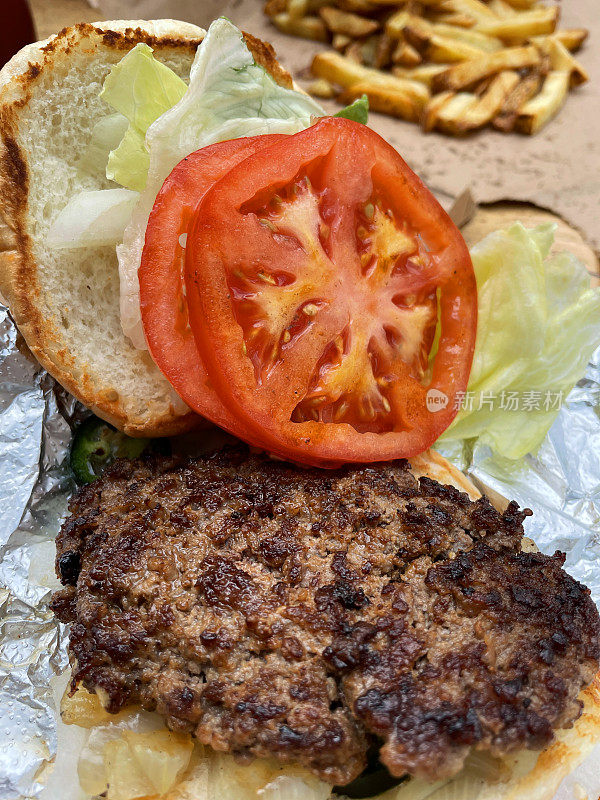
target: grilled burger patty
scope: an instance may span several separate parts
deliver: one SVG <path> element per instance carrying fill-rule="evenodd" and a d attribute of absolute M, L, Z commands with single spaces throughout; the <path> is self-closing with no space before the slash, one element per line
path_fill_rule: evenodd
<path fill-rule="evenodd" d="M 553 728 L 569 725 L 581 712 L 577 695 L 598 670 L 600 623 L 588 590 L 562 571 L 563 556 L 520 552 L 524 512 L 512 502 L 502 516 L 484 498 L 474 502 L 457 490 L 423 477 L 417 482 L 405 462 L 345 468 L 334 472 L 302 470 L 236 449 L 185 462 L 162 458 L 117 462 L 101 479 L 77 492 L 57 541 L 57 570 L 65 587 L 51 602 L 59 619 L 69 623 L 73 681 L 104 692 L 111 712 L 133 702 L 163 715 L 172 729 L 191 732 L 215 749 L 302 763 L 330 783 L 346 784 L 365 767 L 367 747 L 378 741 L 381 759 L 392 774 L 437 779 L 458 772 L 471 747 L 486 748 L 498 755 L 520 747 L 541 748 L 551 740 Z"/>

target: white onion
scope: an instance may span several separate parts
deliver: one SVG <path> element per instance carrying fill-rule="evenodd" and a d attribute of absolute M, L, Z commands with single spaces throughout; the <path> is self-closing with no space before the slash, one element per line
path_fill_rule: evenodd
<path fill-rule="evenodd" d="M 82 191 L 71 199 L 54 220 L 47 234 L 46 242 L 49 247 L 56 249 L 63 249 L 115 245 L 122 240 L 124 230 L 129 222 L 134 207 L 139 197 L 139 193 L 121 188 L 113 189 Z"/>
<path fill-rule="evenodd" d="M 313 776 L 300 777 L 292 775 L 281 775 L 261 789 L 257 793 L 260 800 L 327 800 L 331 795 L 331 786 Z"/>

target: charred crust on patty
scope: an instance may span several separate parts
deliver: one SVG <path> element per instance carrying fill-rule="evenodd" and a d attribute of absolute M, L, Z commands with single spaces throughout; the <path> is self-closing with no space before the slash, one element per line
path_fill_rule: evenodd
<path fill-rule="evenodd" d="M 193 732 L 202 743 L 243 756 L 276 756 L 280 761 L 302 763 L 329 783 L 347 784 L 364 769 L 368 747 L 378 741 L 381 760 L 392 774 L 436 779 L 457 773 L 472 747 L 501 755 L 523 747 L 542 748 L 557 728 L 571 725 L 581 712 L 578 694 L 598 670 L 600 622 L 588 590 L 562 571 L 564 556 L 521 552 L 522 521 L 530 512 L 511 503 L 502 515 L 484 498 L 473 501 L 466 494 L 426 478 L 415 479 L 406 462 L 343 468 L 325 475 L 249 454 L 243 447 L 188 461 L 156 457 L 116 462 L 103 478 L 75 494 L 57 542 L 57 571 L 66 588 L 54 595 L 52 606 L 59 619 L 72 623 L 70 641 L 74 684 L 102 690 L 113 713 L 132 702 L 163 715 L 171 729 Z"/>

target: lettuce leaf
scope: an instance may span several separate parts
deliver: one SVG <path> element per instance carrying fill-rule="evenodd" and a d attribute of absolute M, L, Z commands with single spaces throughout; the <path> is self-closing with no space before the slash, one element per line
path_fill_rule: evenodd
<path fill-rule="evenodd" d="M 158 170 L 166 176 L 182 158 L 200 148 L 219 141 L 269 133 L 294 133 L 310 125 L 312 116 L 323 116 L 323 110 L 310 96 L 279 86 L 267 71 L 255 62 L 243 39 L 241 31 L 226 19 L 220 18 L 211 25 L 205 38 L 199 47 L 191 70 L 189 88 L 182 101 L 174 108 L 162 115 L 148 131 L 145 143 L 151 152 L 154 172 Z"/>
<path fill-rule="evenodd" d="M 158 191 L 166 178 L 181 159 L 193 152 L 212 143 L 242 137 L 272 133 L 293 134 L 309 126 L 313 117 L 324 115 L 323 109 L 307 95 L 279 86 L 267 72 L 255 62 L 243 39 L 241 32 L 228 20 L 222 18 L 213 22 L 197 51 L 191 70 L 189 87 L 179 102 L 156 119 L 146 131 L 145 145 L 149 154 L 149 167 L 146 185 L 124 235 L 123 243 L 117 247 L 121 282 L 121 318 L 124 332 L 138 348 L 144 349 L 146 345 L 140 318 L 138 271 L 148 218 Z M 121 104 L 119 110 L 126 113 Z"/>
<path fill-rule="evenodd" d="M 352 103 L 337 112 L 334 116 L 348 119 L 363 124 L 367 124 L 368 120 L 369 104 L 367 95 L 364 94 Z"/>
<path fill-rule="evenodd" d="M 117 148 L 110 152 L 106 168 L 106 177 L 127 188 L 140 192 L 145 187 L 149 165 L 149 155 L 145 146 L 144 135 L 130 125 Z"/>
<path fill-rule="evenodd" d="M 469 440 L 469 446 L 488 445 L 496 455 L 510 459 L 518 459 L 537 449 L 545 437 L 568 393 L 584 373 L 587 364 L 600 340 L 600 289 L 590 287 L 590 279 L 585 267 L 574 255 L 565 252 L 550 256 L 556 226 L 548 224 L 529 230 L 517 223 L 507 229 L 490 234 L 471 251 L 477 281 L 479 309 L 476 346 L 468 390 L 462 409 L 439 442 Z"/>
<path fill-rule="evenodd" d="M 187 89 L 186 83 L 170 69 L 154 58 L 152 49 L 146 44 L 140 42 L 117 63 L 106 77 L 100 97 L 129 122 L 129 126 L 119 145 L 109 153 L 106 176 L 127 188 L 138 191 L 144 189 L 149 163 L 149 159 L 144 140 L 147 129 L 162 114 L 182 99 Z"/>

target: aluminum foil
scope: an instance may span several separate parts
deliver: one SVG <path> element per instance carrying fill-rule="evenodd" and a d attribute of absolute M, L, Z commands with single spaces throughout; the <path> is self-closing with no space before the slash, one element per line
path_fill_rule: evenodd
<path fill-rule="evenodd" d="M 67 511 L 67 500 L 74 487 L 67 466 L 71 429 L 83 409 L 42 370 L 29 353 L 4 307 L 0 306 L 0 741 L 0 800 L 39 797 L 56 745 L 55 703 L 50 683 L 67 665 L 65 632 L 48 611 L 49 595 L 58 584 L 53 572 L 54 538 Z M 600 602 L 600 348 L 583 378 L 570 395 L 540 452 L 523 460 L 517 471 L 505 472 L 484 448 L 471 454 L 466 466 L 476 480 L 534 510 L 534 516 L 526 521 L 526 532 L 545 552 L 566 551 L 568 571 L 591 588 L 596 602 Z M 600 745 L 586 762 L 562 784 L 556 800 L 596 798 L 600 792 Z M 453 453 L 455 460 L 465 454 Z"/>

